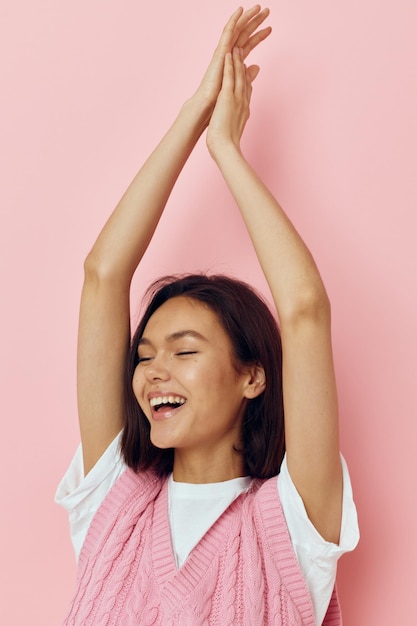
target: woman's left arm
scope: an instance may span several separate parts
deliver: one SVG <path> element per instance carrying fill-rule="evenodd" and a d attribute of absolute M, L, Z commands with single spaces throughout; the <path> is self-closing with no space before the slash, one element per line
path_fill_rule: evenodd
<path fill-rule="evenodd" d="M 322 280 L 311 254 L 287 216 L 276 200 L 245 159 L 240 148 L 240 139 L 248 117 L 252 83 L 258 72 L 258 66 L 245 67 L 241 51 L 237 47 L 225 59 L 223 83 L 208 129 L 207 144 L 211 155 L 217 164 L 239 207 L 272 293 L 279 316 L 283 350 L 283 383 L 287 464 L 292 479 L 304 503 L 308 516 L 320 534 L 328 541 L 339 543 L 342 506 L 342 474 L 339 450 L 337 395 L 332 355 L 330 305 Z"/>

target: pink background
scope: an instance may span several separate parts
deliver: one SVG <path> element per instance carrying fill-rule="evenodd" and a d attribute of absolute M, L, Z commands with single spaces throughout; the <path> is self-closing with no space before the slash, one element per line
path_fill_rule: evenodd
<path fill-rule="evenodd" d="M 220 27 L 236 5 L 231 0 L 180 0 L 173 2 L 17 0 L 0 4 L 1 117 L 1 223 L 0 227 L 2 452 L 1 459 L 1 610 L 2 624 L 44 626 L 59 624 L 73 590 L 75 570 L 66 514 L 53 503 L 54 490 L 78 442 L 75 394 L 75 353 L 77 318 L 83 260 L 98 231 L 134 173 L 173 118 L 184 98 L 193 91 L 209 58 Z M 410 624 L 415 618 L 416 562 L 416 390 L 417 248 L 416 244 L 417 48 L 417 4 L 411 0 L 353 0 L 349 2 L 284 0 L 271 3 L 273 35 L 253 57 L 263 66 L 253 96 L 252 114 L 245 139 L 245 152 L 287 210 L 317 258 L 333 304 L 335 358 L 340 392 L 342 449 L 349 463 L 360 517 L 362 538 L 357 551 L 341 560 L 339 582 L 346 626 L 389 626 Z M 185 170 L 134 286 L 139 294 L 152 277 L 171 271 L 209 269 L 233 273 L 264 289 L 264 282 L 235 207 L 202 141 Z"/>

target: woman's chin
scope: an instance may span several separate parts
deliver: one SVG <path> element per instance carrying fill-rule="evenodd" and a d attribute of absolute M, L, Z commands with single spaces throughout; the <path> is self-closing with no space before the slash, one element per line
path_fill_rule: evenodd
<path fill-rule="evenodd" d="M 151 430 L 150 439 L 151 443 L 157 448 L 162 449 L 168 449 L 173 448 L 175 447 L 175 443 L 173 438 L 171 437 L 162 436 L 159 434 L 153 434 Z"/>

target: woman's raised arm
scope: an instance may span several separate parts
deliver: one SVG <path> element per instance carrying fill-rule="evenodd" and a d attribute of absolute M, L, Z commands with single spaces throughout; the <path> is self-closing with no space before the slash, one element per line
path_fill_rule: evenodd
<path fill-rule="evenodd" d="M 129 294 L 132 277 L 151 239 L 172 189 L 179 174 L 202 132 L 207 127 L 221 87 L 225 54 L 236 45 L 243 47 L 245 56 L 269 34 L 270 28 L 258 29 L 269 13 L 257 6 L 245 12 L 239 8 L 227 22 L 208 68 L 197 91 L 183 106 L 173 125 L 140 170 L 105 225 L 85 262 L 85 276 L 81 300 L 79 326 L 77 370 L 78 405 L 85 475 L 89 472 L 111 441 L 123 426 L 123 377 L 125 360 L 130 340 Z"/>
<path fill-rule="evenodd" d="M 249 115 L 249 106 L 253 81 L 259 71 L 257 67 L 245 68 L 241 51 L 236 47 L 232 54 L 226 55 L 223 85 L 208 128 L 207 143 L 211 154 L 221 171 L 239 207 L 273 296 L 280 320 L 283 351 L 283 383 L 287 461 L 290 474 L 313 524 L 325 539 L 337 543 L 339 538 L 342 506 L 342 474 L 339 454 L 337 398 L 332 356 L 329 301 L 322 281 L 312 256 L 281 207 L 244 158 L 240 149 L 240 138 Z"/>

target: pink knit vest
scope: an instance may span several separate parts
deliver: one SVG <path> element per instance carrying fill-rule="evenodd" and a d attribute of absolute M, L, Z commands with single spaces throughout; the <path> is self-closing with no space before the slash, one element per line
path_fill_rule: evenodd
<path fill-rule="evenodd" d="M 269 626 L 315 626 L 311 599 L 295 556 L 279 500 L 275 477 L 263 483 L 256 479 L 248 492 L 238 497 L 202 538 L 181 568 L 177 570 L 172 550 L 168 517 L 167 481 L 158 479 L 151 471 L 139 475 L 128 469 L 113 487 L 93 519 L 80 555 L 76 592 L 64 626 Z M 335 591 L 324 624 L 328 626 L 340 626 L 342 621 Z"/>

